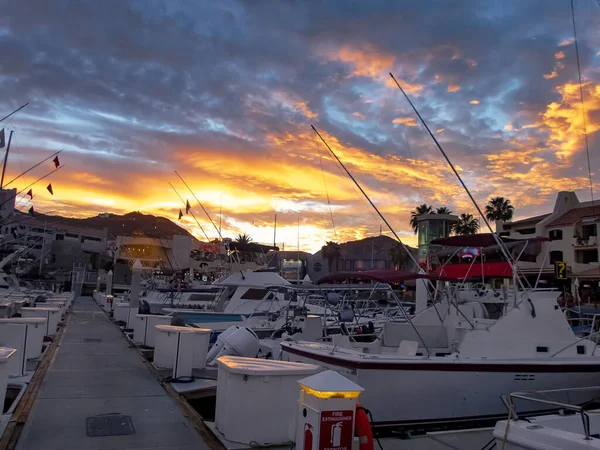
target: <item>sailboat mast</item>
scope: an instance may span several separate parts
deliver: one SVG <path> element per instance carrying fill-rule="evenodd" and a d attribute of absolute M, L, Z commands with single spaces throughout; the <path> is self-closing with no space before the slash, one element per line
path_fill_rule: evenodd
<path fill-rule="evenodd" d="M 276 244 L 276 237 L 277 219 L 277 215 L 275 212 L 274 221 L 274 234 L 273 245 L 275 248 Z"/>
<path fill-rule="evenodd" d="M 300 215 L 298 215 L 297 230 L 297 258 L 298 262 L 297 267 L 297 279 L 299 282 L 300 270 L 300 266 L 301 268 L 300 261 Z"/>
<path fill-rule="evenodd" d="M 13 133 L 13 130 L 11 130 L 8 141 L 7 147 L 5 152 L 4 159 L 0 181 L 0 189 L 3 188 L 4 184 L 4 180 L 7 164 L 8 157 Z"/>

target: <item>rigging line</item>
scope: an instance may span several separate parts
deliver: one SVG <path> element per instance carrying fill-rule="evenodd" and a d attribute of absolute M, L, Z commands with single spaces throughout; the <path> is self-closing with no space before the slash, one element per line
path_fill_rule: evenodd
<path fill-rule="evenodd" d="M 28 102 L 26 103 L 9 114 L 0 119 L 0 122 L 2 122 L 6 119 L 10 117 L 18 112 L 27 106 L 29 104 Z"/>
<path fill-rule="evenodd" d="M 51 155 L 33 166 L 27 170 L 11 180 L 7 183 L 5 184 L 3 188 L 5 188 L 12 183 L 18 179 L 22 176 L 26 174 L 51 158 L 56 156 L 62 152 L 64 150 L 61 150 Z"/>
<path fill-rule="evenodd" d="M 583 124 L 583 129 L 585 141 L 588 169 L 588 173 L 592 206 L 594 210 L 594 199 L 592 178 L 590 158 L 588 137 L 587 132 L 586 113 L 585 115 L 584 97 L 579 53 L 578 48 L 578 41 L 576 31 L 576 25 L 573 0 L 570 0 L 571 7 L 573 31 L 577 66 L 580 96 Z"/>
<path fill-rule="evenodd" d="M 329 209 L 334 235 L 336 240 L 338 239 L 332 209 L 329 195 L 327 185 L 321 154 L 318 138 L 315 133 L 314 139 L 315 137 L 315 145 L 316 145 L 323 179 Z"/>
<path fill-rule="evenodd" d="M 192 216 L 206 238 L 209 243 L 210 239 L 205 231 L 195 216 L 193 212 L 190 207 L 190 212 Z M 169 184 L 174 191 L 180 199 L 185 207 L 187 206 L 186 202 L 185 201 L 171 183 L 169 181 Z"/>
<path fill-rule="evenodd" d="M 585 142 L 587 163 L 588 167 L 588 175 L 591 199 L 592 214 L 595 218 L 596 213 L 591 167 L 589 144 L 587 130 L 586 114 L 584 102 L 584 96 L 581 71 L 580 60 L 578 48 L 578 41 L 576 31 L 576 23 L 574 9 L 574 1 L 570 0 L 574 40 L 576 56 L 577 69 L 579 85 L 581 109 L 582 114 L 584 138 Z M 600 242 L 597 241 L 597 251 L 600 250 Z M 599 6 L 600 4 L 600 0 L 598 0 Z"/>
<path fill-rule="evenodd" d="M 415 160 L 412 154 L 412 149 L 409 140 L 407 136 L 406 129 L 404 134 L 406 145 L 406 146 L 408 150 L 409 158 L 410 165 L 411 165 L 413 170 L 416 172 L 415 166 Z M 419 196 L 419 202 L 423 201 L 423 197 L 420 184 L 418 182 L 416 186 L 417 187 L 417 191 Z"/>
<path fill-rule="evenodd" d="M 199 200 L 198 198 L 185 181 L 177 171 L 174 171 L 175 173 L 180 179 L 186 187 L 190 192 L 202 209 L 216 230 L 220 239 L 222 240 L 221 232 L 205 208 Z"/>
<path fill-rule="evenodd" d="M 46 178 L 57 171 L 66 166 L 62 165 L 57 168 L 56 168 L 47 174 L 39 178 L 35 181 L 16 193 L 15 197 L 34 185 L 40 181 Z M 12 195 L 10 198 L 1 203 L 0 202 L 0 207 L 8 202 L 13 200 Z"/>
<path fill-rule="evenodd" d="M 481 217 L 485 217 L 479 205 L 474 198 L 464 182 L 462 178 L 449 158 L 416 108 L 408 96 L 402 88 L 391 72 L 389 74 L 408 102 L 439 150 L 457 178 Z M 486 218 L 484 222 L 500 249 L 507 262 L 511 263 L 514 272 L 519 275 L 519 271 L 516 262 L 514 261 L 505 245 L 496 233 L 494 233 L 488 220 Z M 522 290 L 525 291 L 525 287 L 521 278 L 521 277 L 517 275 L 516 279 Z"/>
<path fill-rule="evenodd" d="M 395 231 L 391 226 L 360 185 L 348 170 L 343 163 L 335 153 L 316 129 L 313 124 L 311 126 L 314 131 L 337 161 L 361 192 L 394 236 L 401 245 L 412 261 L 416 266 L 416 267 L 420 268 L 420 266 L 412 253 L 408 248 L 401 240 Z M 428 280 L 430 283 L 432 282 Z"/>
<path fill-rule="evenodd" d="M 359 192 L 354 184 L 351 184 L 351 186 L 357 196 L 367 212 L 372 216 L 379 226 L 381 230 L 382 224 L 378 217 L 374 213 L 373 211 L 368 205 L 364 198 Z M 342 176 L 343 178 L 345 175 L 345 173 L 343 169 L 338 165 L 334 164 L 336 168 Z"/>

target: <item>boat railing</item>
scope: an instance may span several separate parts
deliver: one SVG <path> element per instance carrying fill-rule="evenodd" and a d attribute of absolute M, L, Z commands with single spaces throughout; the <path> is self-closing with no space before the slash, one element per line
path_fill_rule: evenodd
<path fill-rule="evenodd" d="M 586 440 L 591 440 L 590 431 L 590 423 L 589 416 L 584 407 L 557 401 L 547 398 L 543 398 L 535 397 L 535 395 L 540 395 L 547 396 L 550 394 L 575 392 L 590 391 L 600 391 L 600 386 L 595 386 L 591 387 L 568 388 L 548 390 L 530 391 L 526 391 L 516 392 L 508 394 L 508 401 L 504 395 L 500 397 L 509 411 L 509 419 L 520 420 L 515 408 L 514 400 L 517 399 L 552 406 L 556 408 L 575 412 L 580 415 L 582 422 L 584 434 Z"/>
<path fill-rule="evenodd" d="M 581 338 L 580 338 L 564 347 L 558 351 L 549 356 L 554 357 L 559 354 L 577 344 L 585 340 L 591 340 L 590 338 L 594 336 L 598 336 L 600 334 L 600 330 Z M 598 345 L 596 345 L 593 350 L 591 356 L 594 356 L 597 346 Z"/>

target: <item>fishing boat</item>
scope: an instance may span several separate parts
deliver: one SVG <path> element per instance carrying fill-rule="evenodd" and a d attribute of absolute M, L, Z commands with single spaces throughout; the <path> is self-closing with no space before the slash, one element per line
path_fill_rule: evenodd
<path fill-rule="evenodd" d="M 315 363 L 340 372 L 365 388 L 361 403 L 373 413 L 374 420 L 380 425 L 430 425 L 494 419 L 507 414 L 500 397 L 507 393 L 522 390 L 594 386 L 600 371 L 600 359 L 594 342 L 576 336 L 556 301 L 556 293 L 512 290 L 512 296 L 495 296 L 495 306 L 504 313 L 497 319 L 490 318 L 486 307 L 479 301 L 461 302 L 452 289 L 448 287 L 441 291 L 441 299 L 406 323 L 388 323 L 384 325 L 378 339 L 370 343 L 351 342 L 347 337 L 340 337 L 331 344 L 308 342 L 282 342 L 282 360 Z M 578 404 L 594 399 L 590 393 L 583 391 L 573 398 Z M 530 405 L 533 412 L 540 405 Z"/>

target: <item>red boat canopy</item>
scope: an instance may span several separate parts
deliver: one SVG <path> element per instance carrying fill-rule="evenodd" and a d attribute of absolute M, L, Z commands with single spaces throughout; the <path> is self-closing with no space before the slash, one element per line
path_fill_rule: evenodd
<path fill-rule="evenodd" d="M 374 281 L 384 283 L 402 283 L 408 280 L 412 280 L 420 278 L 427 278 L 427 275 L 393 270 L 368 270 L 366 271 L 355 271 L 339 272 L 323 277 L 315 282 L 318 284 L 341 282 L 348 280 L 351 280 L 355 282 Z"/>
<path fill-rule="evenodd" d="M 431 245 L 437 245 L 457 247 L 470 247 L 483 248 L 498 245 L 492 233 L 481 233 L 483 234 L 464 235 L 460 235 L 437 239 L 430 242 Z M 524 239 L 514 239 L 503 237 L 499 237 L 500 241 L 504 243 L 525 242 L 539 242 L 550 241 L 550 239 L 545 237 L 539 237 Z"/>
<path fill-rule="evenodd" d="M 512 269 L 509 263 L 505 262 L 486 262 L 482 264 L 476 260 L 474 264 L 448 264 L 436 269 L 436 274 L 432 278 L 433 280 L 436 275 L 443 279 L 456 279 L 458 280 L 476 278 L 481 278 L 482 274 L 486 277 L 512 277 L 513 273 Z"/>

